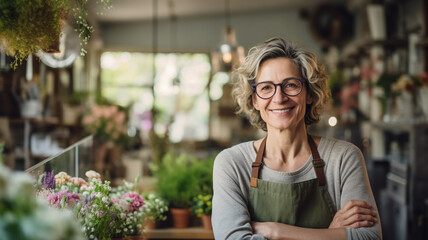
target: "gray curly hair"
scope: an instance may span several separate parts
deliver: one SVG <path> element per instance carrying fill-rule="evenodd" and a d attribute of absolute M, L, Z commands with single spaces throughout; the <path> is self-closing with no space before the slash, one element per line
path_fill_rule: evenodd
<path fill-rule="evenodd" d="M 253 105 L 252 99 L 253 91 L 250 85 L 256 82 L 256 78 L 258 74 L 259 68 L 262 63 L 267 60 L 276 58 L 285 57 L 293 61 L 297 66 L 302 77 L 308 80 L 306 84 L 308 93 L 312 97 L 313 103 L 307 106 L 304 120 L 307 125 L 319 122 L 322 109 L 331 97 L 331 93 L 327 83 L 327 75 L 324 66 L 318 62 L 316 56 L 312 53 L 299 48 L 292 44 L 280 38 L 272 38 L 262 44 L 250 49 L 249 53 L 244 62 L 235 72 L 238 76 L 234 79 L 232 94 L 238 106 L 236 113 L 240 114 L 243 113 L 247 116 L 251 124 L 256 127 L 267 131 L 267 127 L 260 114 Z"/>

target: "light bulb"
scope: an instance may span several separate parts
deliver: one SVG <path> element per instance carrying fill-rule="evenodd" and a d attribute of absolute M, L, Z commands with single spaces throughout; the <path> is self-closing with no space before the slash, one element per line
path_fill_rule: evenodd
<path fill-rule="evenodd" d="M 228 63 L 230 63 L 232 60 L 232 53 L 230 52 L 226 52 L 222 54 L 222 56 L 223 62 Z"/>

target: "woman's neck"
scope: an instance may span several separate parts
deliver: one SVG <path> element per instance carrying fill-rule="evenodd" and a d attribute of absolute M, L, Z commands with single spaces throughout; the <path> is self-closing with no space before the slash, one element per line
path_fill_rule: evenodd
<path fill-rule="evenodd" d="M 300 168 L 307 160 L 311 154 L 311 151 L 308 143 L 306 127 L 303 123 L 302 126 L 292 130 L 288 129 L 280 131 L 276 130 L 268 131 L 268 135 L 265 150 L 264 157 L 264 161 L 266 165 L 270 168 L 281 171 L 288 171 L 286 172 L 294 171 Z"/>

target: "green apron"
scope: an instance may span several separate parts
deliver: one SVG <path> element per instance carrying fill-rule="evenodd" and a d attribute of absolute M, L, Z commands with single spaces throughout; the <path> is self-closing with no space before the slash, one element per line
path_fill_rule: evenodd
<path fill-rule="evenodd" d="M 313 228 L 328 228 L 336 212 L 335 207 L 325 185 L 326 183 L 323 168 L 325 164 L 319 156 L 316 145 L 311 136 L 308 134 L 308 140 L 311 150 L 313 158 L 312 162 L 317 176 L 317 178 L 308 181 L 291 184 L 287 184 L 265 181 L 258 178 L 260 168 L 263 164 L 263 157 L 266 141 L 266 137 L 262 142 L 258 151 L 256 160 L 252 166 L 252 173 L 249 200 L 249 209 L 252 221 L 267 222 L 277 222 L 295 226 Z"/>

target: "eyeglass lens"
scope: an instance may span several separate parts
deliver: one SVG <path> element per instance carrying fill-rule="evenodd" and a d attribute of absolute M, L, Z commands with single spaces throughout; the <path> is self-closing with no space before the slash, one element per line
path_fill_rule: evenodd
<path fill-rule="evenodd" d="M 280 84 L 275 84 L 271 82 L 263 82 L 259 83 L 256 87 L 256 92 L 259 97 L 264 98 L 269 98 L 271 97 L 275 94 L 277 85 L 281 85 L 281 89 L 284 94 L 291 96 L 295 96 L 299 94 L 302 89 L 302 85 L 303 86 L 301 81 L 297 79 L 287 79 L 289 80 L 285 80 Z"/>

